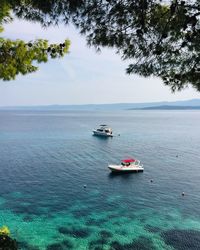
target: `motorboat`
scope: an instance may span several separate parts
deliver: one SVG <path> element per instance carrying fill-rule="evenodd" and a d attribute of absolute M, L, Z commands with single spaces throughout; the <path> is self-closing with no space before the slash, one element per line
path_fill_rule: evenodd
<path fill-rule="evenodd" d="M 140 161 L 132 158 L 128 159 L 125 159 L 121 161 L 121 164 L 117 165 L 108 165 L 108 168 L 113 172 L 143 172 L 144 169 L 142 164 L 140 164 Z"/>
<path fill-rule="evenodd" d="M 97 136 L 112 137 L 113 137 L 113 134 L 112 129 L 107 125 L 103 124 L 98 126 L 100 127 L 98 128 L 94 130 L 93 129 L 93 134 Z"/>

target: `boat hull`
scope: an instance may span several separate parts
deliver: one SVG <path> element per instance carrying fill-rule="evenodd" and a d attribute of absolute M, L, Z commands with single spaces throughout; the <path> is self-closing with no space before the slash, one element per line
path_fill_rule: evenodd
<path fill-rule="evenodd" d="M 93 133 L 93 135 L 97 136 L 108 137 L 113 137 L 113 134 L 110 133 L 100 132 L 94 130 Z"/>
<path fill-rule="evenodd" d="M 135 173 L 139 172 L 143 172 L 144 170 L 145 169 L 141 166 L 127 167 L 123 167 L 116 165 L 109 165 L 108 167 L 112 172 L 119 173 L 124 173 L 135 172 Z"/>

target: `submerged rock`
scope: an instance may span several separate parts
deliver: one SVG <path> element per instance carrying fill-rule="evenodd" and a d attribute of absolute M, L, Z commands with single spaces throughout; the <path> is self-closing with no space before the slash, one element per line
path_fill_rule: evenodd
<path fill-rule="evenodd" d="M 58 229 L 59 233 L 66 235 L 69 235 L 76 238 L 86 238 L 90 235 L 90 231 L 86 228 L 71 228 L 63 227 L 59 227 Z"/>
<path fill-rule="evenodd" d="M 64 246 L 62 244 L 58 243 L 55 243 L 48 245 L 46 249 L 47 250 L 65 250 Z"/>
<path fill-rule="evenodd" d="M 104 246 L 105 243 L 106 245 L 107 241 L 104 239 L 96 239 L 98 240 L 94 240 L 89 242 L 89 247 L 88 245 L 89 249 L 90 250 L 94 250 L 101 249 L 102 250 Z"/>
<path fill-rule="evenodd" d="M 158 227 L 153 226 L 149 225 L 146 225 L 145 227 L 145 231 L 146 230 L 152 233 L 158 233 L 162 230 Z"/>
<path fill-rule="evenodd" d="M 104 230 L 101 230 L 100 233 L 99 233 L 102 238 L 107 238 L 105 239 L 112 237 L 112 233 L 108 231 Z"/>
<path fill-rule="evenodd" d="M 163 232 L 161 235 L 163 238 L 166 244 L 171 246 L 178 250 L 188 249 L 192 250 L 196 250 L 200 249 L 200 231 L 192 230 L 179 230 L 173 229 Z"/>
<path fill-rule="evenodd" d="M 127 244 L 123 244 L 117 241 L 114 241 L 112 242 L 109 250 L 154 250 L 155 248 L 151 240 L 147 238 L 143 237 L 139 237 L 137 240 L 133 240 L 132 242 Z"/>

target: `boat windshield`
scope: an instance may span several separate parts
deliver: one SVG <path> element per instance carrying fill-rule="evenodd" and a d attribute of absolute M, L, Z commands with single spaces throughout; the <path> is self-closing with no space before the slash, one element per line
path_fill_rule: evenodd
<path fill-rule="evenodd" d="M 121 165 L 124 166 L 130 166 L 130 163 L 127 163 L 121 162 Z"/>
<path fill-rule="evenodd" d="M 131 166 L 135 165 L 139 165 L 140 163 L 140 161 L 133 159 L 128 159 L 121 161 L 121 165 L 124 166 L 128 166 L 133 165 Z"/>
<path fill-rule="evenodd" d="M 111 131 L 109 129 L 105 129 L 105 132 L 108 133 Z"/>

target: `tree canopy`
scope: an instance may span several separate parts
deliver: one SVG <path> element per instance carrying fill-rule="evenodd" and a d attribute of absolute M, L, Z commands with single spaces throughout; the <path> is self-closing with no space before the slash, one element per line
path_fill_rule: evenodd
<path fill-rule="evenodd" d="M 200 24 L 199 20 L 200 12 L 200 0 L 194 0 L 183 1 L 179 0 L 168 1 L 150 0 L 58 0 L 8 0 L 10 8 L 17 17 L 32 21 L 40 22 L 43 26 L 47 26 L 62 23 L 73 23 L 86 38 L 88 45 L 93 46 L 98 50 L 104 47 L 109 47 L 114 48 L 121 57 L 130 64 L 125 71 L 129 74 L 135 73 L 145 77 L 154 76 L 160 77 L 166 85 L 170 86 L 173 91 L 180 90 L 186 87 L 190 84 L 200 92 Z M 8 19 L 10 15 L 4 15 Z M 39 45 L 35 44 L 34 49 Z"/>
<path fill-rule="evenodd" d="M 40 39 L 33 41 L 26 42 L 22 40 L 15 40 L 15 41 L 1 37 L 0 38 L 0 79 L 6 80 L 10 80 L 15 79 L 16 75 L 20 73 L 24 75 L 28 73 L 35 72 L 38 68 L 35 63 L 47 62 L 49 57 L 54 58 L 65 56 L 63 55 L 68 52 L 69 47 L 70 43 L 69 40 L 65 40 L 63 43 L 57 44 L 49 44 L 47 40 Z M 1 0 L 0 7 L 0 32 L 3 32 L 3 25 L 7 22 L 11 22 L 12 20 L 10 13 L 12 9 L 10 4 L 6 0 Z"/>

